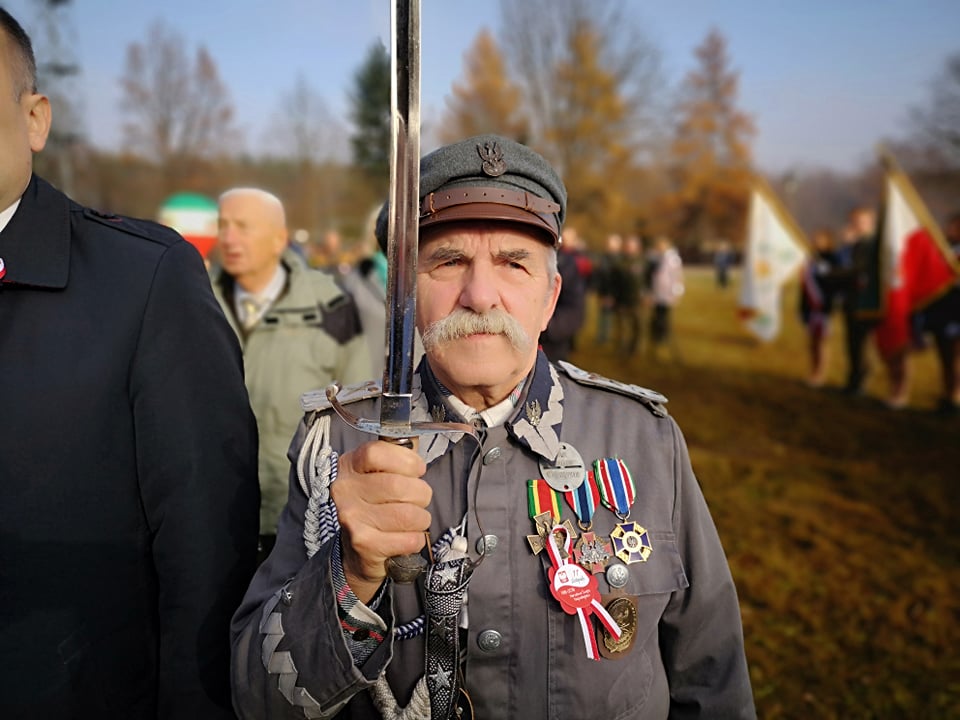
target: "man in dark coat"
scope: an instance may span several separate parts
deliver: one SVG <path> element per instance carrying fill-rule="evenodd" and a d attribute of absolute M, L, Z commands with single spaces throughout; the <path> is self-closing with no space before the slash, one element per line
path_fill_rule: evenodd
<path fill-rule="evenodd" d="M 239 346 L 214 299 L 199 254 L 177 234 L 155 224 L 100 214 L 78 205 L 32 173 L 32 153 L 43 149 L 50 124 L 50 105 L 35 89 L 35 65 L 29 39 L 10 14 L 0 9 L 0 405 L 0 718 L 230 718 L 228 622 L 254 569 L 257 532 L 256 427 L 245 392 Z"/>

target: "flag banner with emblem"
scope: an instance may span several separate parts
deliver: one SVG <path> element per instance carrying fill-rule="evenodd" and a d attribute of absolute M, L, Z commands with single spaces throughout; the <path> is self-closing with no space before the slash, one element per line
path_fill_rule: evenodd
<path fill-rule="evenodd" d="M 771 342 L 779 333 L 781 322 L 781 290 L 784 283 L 792 277 L 802 264 L 807 254 L 807 242 L 803 233 L 766 183 L 761 178 L 755 178 L 751 194 L 746 243 L 746 255 L 742 272 L 739 312 L 749 330 L 760 339 Z"/>
<path fill-rule="evenodd" d="M 559 499 L 559 493 L 550 487 L 544 479 L 530 479 L 528 483 L 528 510 L 531 518 L 546 512 L 550 512 L 555 523 L 559 523 L 561 515 Z"/>
<path fill-rule="evenodd" d="M 882 317 L 876 331 L 877 348 L 887 358 L 905 349 L 910 341 L 910 315 L 938 298 L 951 287 L 960 273 L 960 268 L 941 231 L 915 188 L 889 152 L 880 149 L 880 160 L 884 167 L 884 200 L 880 221 L 881 260 L 879 270 L 884 303 Z"/>

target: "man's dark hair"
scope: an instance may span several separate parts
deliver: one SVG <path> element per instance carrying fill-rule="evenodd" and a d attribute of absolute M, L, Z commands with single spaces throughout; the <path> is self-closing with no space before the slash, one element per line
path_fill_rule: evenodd
<path fill-rule="evenodd" d="M 13 83 L 14 99 L 18 101 L 25 92 L 33 93 L 37 92 L 36 80 L 37 76 L 35 58 L 30 38 L 19 23 L 4 8 L 0 7 L 0 26 L 11 41 L 11 45 L 9 50 Z"/>

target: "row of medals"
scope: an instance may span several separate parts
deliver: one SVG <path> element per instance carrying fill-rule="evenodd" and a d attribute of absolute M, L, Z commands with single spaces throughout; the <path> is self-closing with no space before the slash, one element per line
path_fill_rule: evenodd
<path fill-rule="evenodd" d="M 617 641 L 604 629 L 602 633 L 603 643 L 609 653 L 621 653 L 629 648 L 636 632 L 637 612 L 632 600 L 621 593 L 629 578 L 628 565 L 639 562 L 646 562 L 652 552 L 648 531 L 635 522 L 626 522 L 626 516 L 616 514 L 621 521 L 614 528 L 609 539 L 591 531 L 592 521 L 586 525 L 577 520 L 583 535 L 578 536 L 569 518 L 560 523 L 576 541 L 573 550 L 574 561 L 583 568 L 594 574 L 605 571 L 605 577 L 615 596 L 604 605 L 621 627 L 622 637 Z M 580 452 L 567 443 L 561 443 L 561 450 L 553 465 L 541 460 L 539 464 L 542 477 L 551 488 L 561 493 L 573 492 L 585 482 L 600 482 L 599 478 L 589 477 Z M 557 529 L 552 512 L 546 511 L 533 517 L 536 533 L 526 537 L 535 556 L 544 550 L 547 535 Z M 615 557 L 623 562 L 612 562 Z"/>

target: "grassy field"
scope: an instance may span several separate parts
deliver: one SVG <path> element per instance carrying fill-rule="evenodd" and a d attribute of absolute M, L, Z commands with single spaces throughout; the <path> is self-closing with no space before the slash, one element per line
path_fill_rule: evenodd
<path fill-rule="evenodd" d="M 887 384 L 875 356 L 866 396 L 852 399 L 839 392 L 845 370 L 840 317 L 833 328 L 831 381 L 827 388 L 812 390 L 803 383 L 808 368 L 804 333 L 796 314 L 796 287 L 786 288 L 782 334 L 769 345 L 753 340 L 736 321 L 737 282 L 718 290 L 708 269 L 687 270 L 688 293 L 675 312 L 675 353 L 658 361 L 644 352 L 627 360 L 610 348 L 591 349 L 593 309 L 571 361 L 614 378 L 654 388 L 670 398 L 668 407 L 685 432 L 694 467 L 716 520 L 740 595 L 748 659 L 760 718 L 888 718 L 933 719 L 960 718 L 960 528 L 954 516 L 960 494 L 960 417 L 940 417 L 933 412 L 940 386 L 939 369 L 931 349 L 914 356 L 914 392 L 910 408 L 891 412 L 882 403 Z"/>

